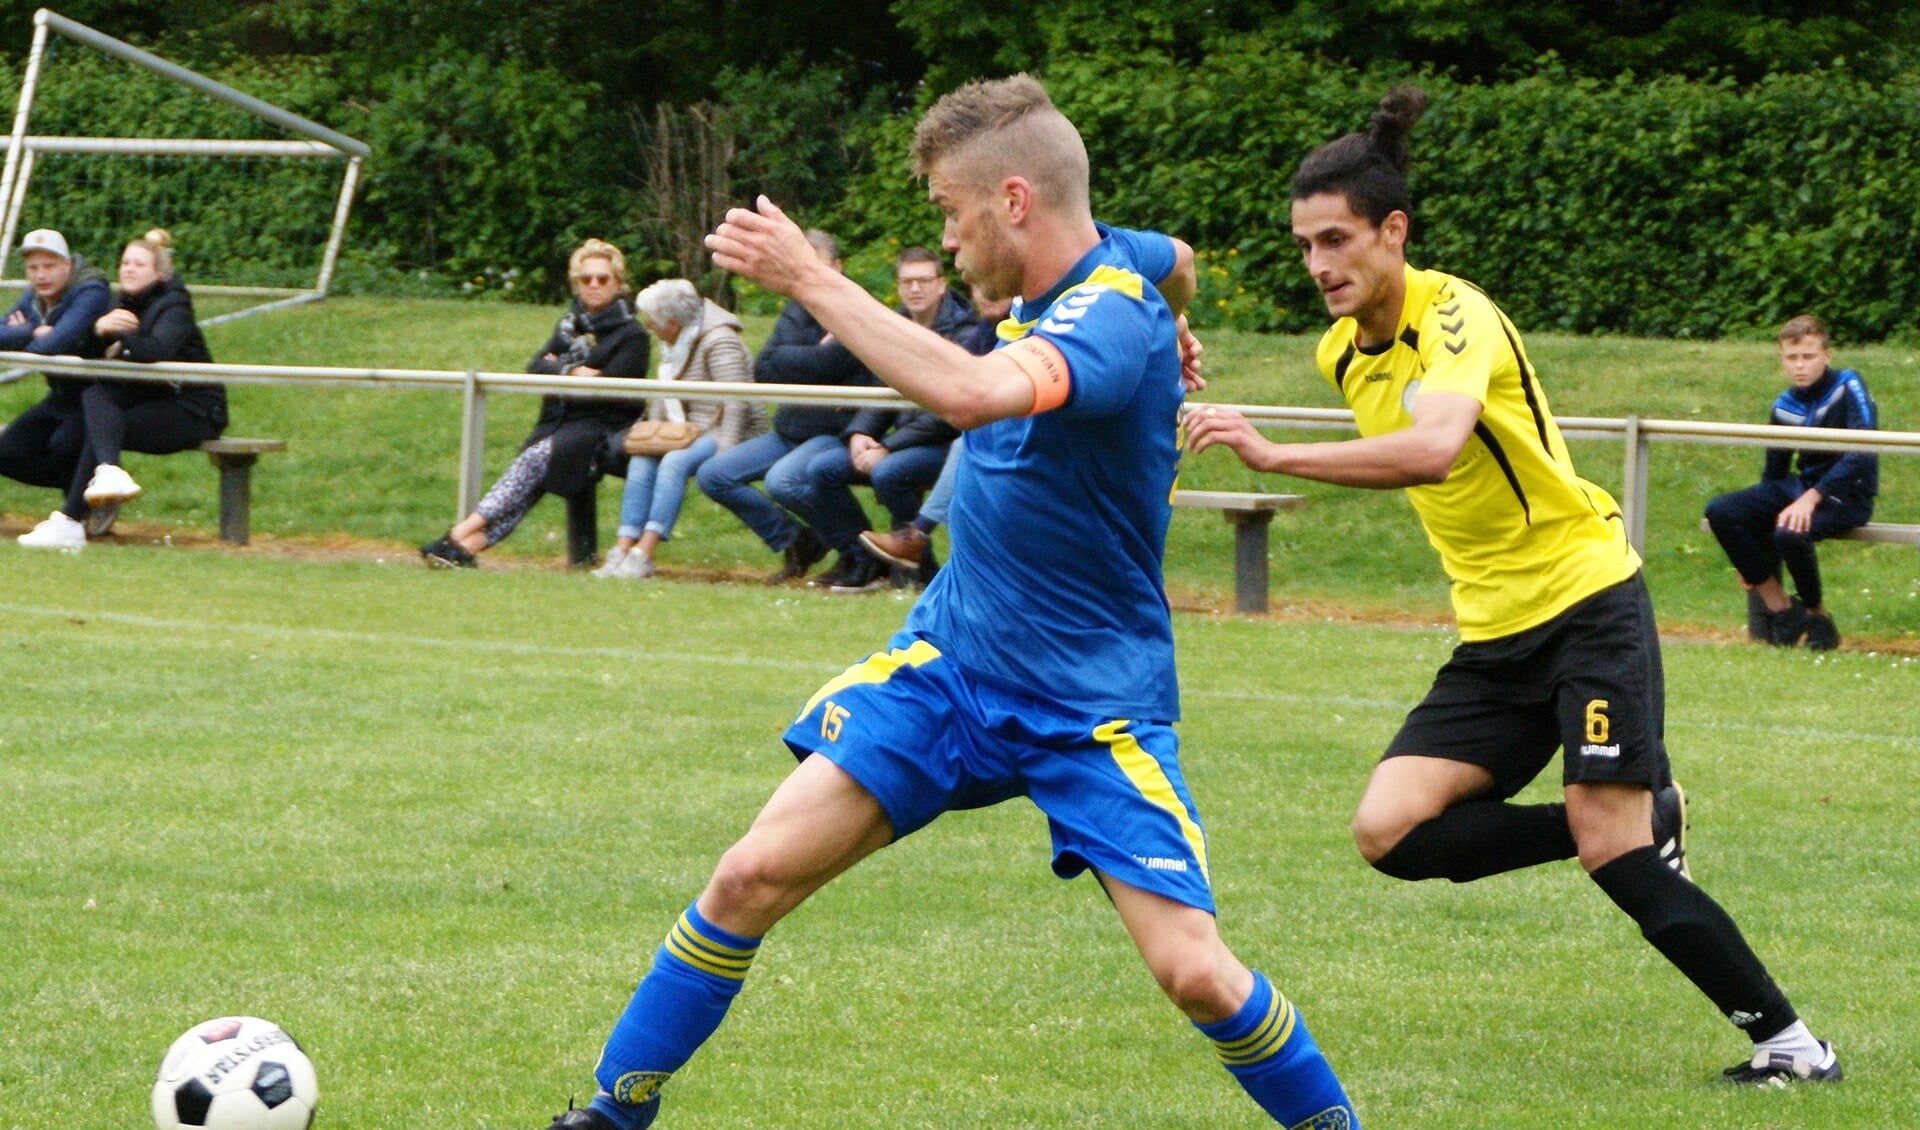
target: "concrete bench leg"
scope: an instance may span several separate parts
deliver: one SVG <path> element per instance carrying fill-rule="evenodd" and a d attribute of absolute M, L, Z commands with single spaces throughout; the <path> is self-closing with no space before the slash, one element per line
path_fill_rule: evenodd
<path fill-rule="evenodd" d="M 250 541 L 250 470 L 259 457 L 255 454 L 208 452 L 209 461 L 219 470 L 219 535 L 222 540 L 242 547 Z"/>
<path fill-rule="evenodd" d="M 567 540 L 569 564 L 574 567 L 584 567 L 593 563 L 597 553 L 598 543 L 597 520 L 597 484 L 580 494 L 565 499 L 567 511 Z"/>
<path fill-rule="evenodd" d="M 1224 515 L 1235 530 L 1235 588 L 1236 610 L 1245 613 L 1265 612 L 1268 608 L 1269 569 L 1268 562 L 1268 534 L 1274 511 L 1228 512 Z"/>

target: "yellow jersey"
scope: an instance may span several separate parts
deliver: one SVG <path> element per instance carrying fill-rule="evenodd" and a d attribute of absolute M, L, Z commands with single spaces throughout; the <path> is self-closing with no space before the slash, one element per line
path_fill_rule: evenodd
<path fill-rule="evenodd" d="M 1636 574 L 1641 560 L 1628 542 L 1618 505 L 1605 491 L 1578 476 L 1516 329 L 1486 295 L 1468 282 L 1443 273 L 1406 267 L 1406 298 L 1394 340 L 1365 348 L 1357 346 L 1357 321 L 1342 317 L 1324 336 L 1316 352 L 1319 369 L 1351 405 L 1362 437 L 1409 428 L 1415 399 L 1423 392 L 1443 391 L 1469 397 L 1482 404 L 1481 416 L 1443 483 L 1408 487 L 1407 494 L 1451 581 L 1452 601 L 1462 641 L 1495 639 L 1541 625 L 1579 601 Z"/>

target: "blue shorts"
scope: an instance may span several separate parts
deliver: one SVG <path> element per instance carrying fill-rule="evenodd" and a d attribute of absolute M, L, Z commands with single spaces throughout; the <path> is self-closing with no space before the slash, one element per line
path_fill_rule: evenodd
<path fill-rule="evenodd" d="M 1169 724 L 1100 718 L 977 682 L 964 674 L 928 641 L 902 631 L 881 651 L 854 665 L 816 692 L 783 737 L 798 758 L 817 752 L 831 760 L 876 798 L 900 840 L 949 810 L 982 807 L 1025 795 L 1049 818 L 1055 874 L 1069 879 L 1090 868 L 1129 885 L 1213 913 L 1205 834 L 1178 767 L 1176 735 Z"/>

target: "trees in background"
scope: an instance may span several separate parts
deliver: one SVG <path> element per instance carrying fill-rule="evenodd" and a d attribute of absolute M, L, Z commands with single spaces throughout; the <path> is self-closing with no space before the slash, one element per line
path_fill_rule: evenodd
<path fill-rule="evenodd" d="M 68 0 L 61 11 L 366 139 L 375 149 L 341 281 L 347 286 L 449 290 L 512 276 L 526 295 L 557 297 L 566 250 L 589 234 L 621 242 L 642 275 L 687 269 L 687 227 L 719 203 L 766 192 L 809 221 L 837 227 L 855 249 L 854 272 L 881 278 L 900 244 L 937 240 L 937 223 L 906 174 L 905 145 L 915 110 L 968 77 L 1036 70 L 1088 135 L 1104 214 L 1179 231 L 1204 252 L 1206 318 L 1252 328 L 1304 328 L 1319 320 L 1286 238 L 1285 175 L 1308 147 L 1362 122 L 1385 85 L 1414 77 L 1434 92 L 1433 111 L 1416 139 L 1417 251 L 1481 281 L 1530 326 L 1707 336 L 1769 324 L 1797 306 L 1818 306 L 1855 338 L 1919 332 L 1912 141 L 1920 122 L 1920 7 L 1865 0 L 1593 0 L 1516 6 L 1496 0 L 1343 0 L 1010 4 L 979 0 L 845 0 L 828 7 L 761 0 L 665 0 L 649 5 L 563 0 L 534 5 L 468 0 Z M 32 28 L 24 16 L 0 25 L 0 48 L 16 70 Z M 723 176 L 711 167 L 716 144 L 730 149 Z"/>

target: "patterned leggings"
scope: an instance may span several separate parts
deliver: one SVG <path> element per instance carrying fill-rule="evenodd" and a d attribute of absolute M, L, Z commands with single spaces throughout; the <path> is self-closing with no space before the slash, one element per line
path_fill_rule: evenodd
<path fill-rule="evenodd" d="M 508 536 L 545 493 L 541 484 L 546 475 L 552 454 L 552 440 L 550 436 L 525 448 L 514 460 L 481 500 L 476 509 L 486 522 L 484 530 L 486 546 L 490 548 Z"/>

